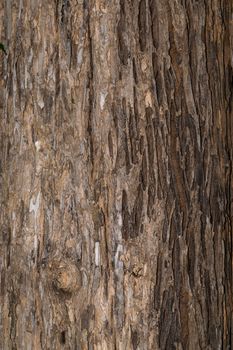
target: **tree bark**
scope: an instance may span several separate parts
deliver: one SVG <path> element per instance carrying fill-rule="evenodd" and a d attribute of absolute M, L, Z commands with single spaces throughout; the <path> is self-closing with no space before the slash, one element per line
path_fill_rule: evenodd
<path fill-rule="evenodd" d="M 0 349 L 35 349 L 164 350 L 233 349 L 232 264 L 232 89 L 233 85 L 232 42 L 232 4 L 230 0 L 58 0 L 54 1 L 6 0 L 0 3 L 0 32 L 8 55 L 0 54 L 0 108 L 1 112 L 0 131 L 1 208 L 0 217 L 1 230 L 0 241 L 1 294 Z"/>

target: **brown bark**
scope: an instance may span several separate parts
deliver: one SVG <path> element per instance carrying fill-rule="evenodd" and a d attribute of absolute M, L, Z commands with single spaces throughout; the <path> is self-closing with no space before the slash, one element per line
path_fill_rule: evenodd
<path fill-rule="evenodd" d="M 5 44 L 7 56 L 0 52 L 0 103 L 1 227 L 0 246 L 1 290 L 0 349 L 141 349 L 233 349 L 232 286 L 232 69 L 232 3 L 228 0 L 62 0 L 53 1 L 5 0 L 0 3 L 0 20 L 1 41 Z"/>

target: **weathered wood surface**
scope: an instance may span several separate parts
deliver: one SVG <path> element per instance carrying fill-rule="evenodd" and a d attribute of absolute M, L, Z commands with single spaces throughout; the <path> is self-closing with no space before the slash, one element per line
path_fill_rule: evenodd
<path fill-rule="evenodd" d="M 0 25 L 1 39 L 9 55 L 0 54 L 0 104 L 1 226 L 0 249 L 1 287 L 0 349 L 5 349 L 97 349 L 102 350 L 191 349 L 233 349 L 232 282 L 232 57 L 232 2 L 228 0 L 65 0 L 61 1 L 5 0 L 0 3 Z"/>

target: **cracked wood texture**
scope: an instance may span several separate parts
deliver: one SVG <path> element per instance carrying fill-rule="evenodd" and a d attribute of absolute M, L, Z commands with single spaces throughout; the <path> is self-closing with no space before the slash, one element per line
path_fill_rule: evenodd
<path fill-rule="evenodd" d="M 78 349 L 99 350 L 166 350 L 233 349 L 232 282 L 232 93 L 233 80 L 232 59 L 232 2 L 228 0 L 23 0 L 3 0 L 0 5 L 0 34 L 8 54 L 0 53 L 0 168 L 1 172 L 0 251 L 1 289 L 0 348 L 4 350 Z"/>

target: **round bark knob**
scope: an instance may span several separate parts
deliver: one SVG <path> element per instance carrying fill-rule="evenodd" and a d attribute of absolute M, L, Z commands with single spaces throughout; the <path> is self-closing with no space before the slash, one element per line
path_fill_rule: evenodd
<path fill-rule="evenodd" d="M 61 291 L 67 293 L 73 293 L 80 289 L 81 285 L 81 274 L 79 270 L 75 264 L 70 262 L 64 261 L 56 261 L 51 264 L 52 280 L 53 286 L 57 291 Z"/>

